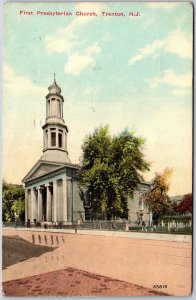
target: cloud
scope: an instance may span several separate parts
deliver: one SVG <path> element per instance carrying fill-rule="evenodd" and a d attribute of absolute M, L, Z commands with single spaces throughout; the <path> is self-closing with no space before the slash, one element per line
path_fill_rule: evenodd
<path fill-rule="evenodd" d="M 184 96 L 191 95 L 192 91 L 192 89 L 175 89 L 172 91 L 172 95 L 177 96 Z"/>
<path fill-rule="evenodd" d="M 98 42 L 95 43 L 87 48 L 86 51 L 87 55 L 96 54 L 100 53 L 101 50 L 99 46 Z"/>
<path fill-rule="evenodd" d="M 45 116 L 45 96 L 47 93 L 47 87 L 42 87 L 35 83 L 26 76 L 22 76 L 15 73 L 14 69 L 8 65 L 4 65 L 3 72 L 3 95 L 4 93 L 3 109 L 3 175 L 8 182 L 16 183 L 20 183 L 25 174 L 32 166 L 41 155 L 42 145 L 42 131 L 41 127 L 43 124 Z"/>
<path fill-rule="evenodd" d="M 62 37 L 46 36 L 45 41 L 45 45 L 49 53 L 60 53 L 69 51 L 74 46 L 77 44 L 75 41 L 69 41 L 65 38 Z"/>
<path fill-rule="evenodd" d="M 163 96 L 159 110 L 153 116 L 150 107 L 149 111 L 143 107 L 138 108 L 137 99 L 135 99 L 135 103 L 124 99 L 110 103 L 106 101 L 94 101 L 92 110 L 92 103 L 89 95 L 89 101 L 70 101 L 67 105 L 66 109 L 67 115 L 67 123 L 69 127 L 69 145 L 71 161 L 78 162 L 78 159 L 82 152 L 81 148 L 85 135 L 93 132 L 94 129 L 101 125 L 109 124 L 111 134 L 117 134 L 122 131 L 125 127 L 131 128 L 135 128 L 137 136 L 143 136 L 146 140 L 145 154 L 148 161 L 152 162 L 151 170 L 143 175 L 148 181 L 154 177 L 155 172 L 161 172 L 167 167 L 174 168 L 174 173 L 172 179 L 170 190 L 171 195 L 187 193 L 191 191 L 191 179 L 192 145 L 191 141 L 192 135 L 192 127 L 191 104 L 189 108 L 182 108 L 175 102 L 170 101 L 170 105 L 166 105 Z M 78 116 L 82 116 L 78 122 Z M 83 128 L 81 133 L 81 121 Z"/>
<path fill-rule="evenodd" d="M 100 46 L 96 43 L 88 47 L 82 52 L 79 50 L 77 50 L 77 46 L 85 43 L 85 41 L 80 38 L 77 33 L 77 30 L 84 26 L 85 26 L 96 19 L 96 17 L 81 16 L 83 17 L 78 17 L 73 19 L 67 27 L 62 27 L 58 28 L 54 34 L 45 37 L 45 46 L 48 53 L 68 53 L 68 62 L 64 65 L 64 70 L 66 74 L 79 75 L 82 71 L 88 67 L 92 68 L 96 68 L 96 62 L 95 57 L 101 50 Z M 94 12 L 98 13 L 107 7 L 104 3 L 80 3 L 75 6 L 75 11 L 88 12 Z"/>
<path fill-rule="evenodd" d="M 43 89 L 43 88 L 36 85 L 27 77 L 23 76 L 20 76 L 16 75 L 14 69 L 10 67 L 11 66 L 5 64 L 3 67 L 4 87 L 4 93 L 10 93 L 10 92 L 16 96 L 14 97 L 18 97 L 22 96 L 27 93 L 31 93 L 30 92 L 35 94 L 42 95 L 45 90 L 46 93 L 46 89 Z M 10 101 L 11 101 L 11 99 L 7 99 Z M 21 100 L 22 102 L 22 97 Z"/>
<path fill-rule="evenodd" d="M 192 46 L 193 44 L 192 35 L 180 30 L 181 29 L 176 29 L 175 31 L 171 32 L 169 36 L 165 41 L 164 50 L 178 55 L 184 58 L 192 58 Z"/>
<path fill-rule="evenodd" d="M 65 73 L 75 75 L 79 75 L 82 71 L 88 67 L 93 68 L 97 67 L 96 66 L 96 61 L 93 55 L 95 54 L 95 55 L 99 53 L 101 50 L 97 42 L 96 43 L 89 47 L 85 49 L 83 54 L 81 54 L 77 51 L 70 55 L 68 59 L 68 61 L 65 65 L 64 69 Z"/>
<path fill-rule="evenodd" d="M 158 49 L 159 49 L 164 46 L 164 41 L 155 40 L 152 44 L 149 44 L 145 47 L 139 50 L 139 54 L 133 57 L 129 60 L 129 65 L 133 65 L 135 62 L 139 61 L 148 56 L 152 54 Z"/>
<path fill-rule="evenodd" d="M 96 19 L 96 17 L 84 16 L 80 16 L 82 17 L 77 17 L 73 19 L 70 23 L 70 24 L 65 27 L 60 27 L 56 30 L 54 34 L 46 36 L 44 41 L 46 49 L 48 53 L 63 53 L 67 52 L 80 43 L 83 42 L 77 34 L 77 30 L 86 25 L 92 22 Z M 87 12 L 94 12 L 98 13 L 104 9 L 106 9 L 106 5 L 103 3 L 81 3 L 76 5 L 74 10 L 76 11 Z"/>
<path fill-rule="evenodd" d="M 139 48 L 139 53 L 131 58 L 128 62 L 129 66 L 130 66 L 139 61 L 153 54 L 157 54 L 155 53 L 160 50 L 176 54 L 184 58 L 192 58 L 192 36 L 183 31 L 179 29 L 174 30 L 176 31 L 171 32 L 167 38 L 159 40 L 156 40 L 151 43 L 140 49 Z"/>
<path fill-rule="evenodd" d="M 150 87 L 152 88 L 156 88 L 157 87 L 161 84 L 165 84 L 176 87 L 183 88 L 189 88 L 189 91 L 192 85 L 192 76 L 191 72 L 190 72 L 183 74 L 176 74 L 173 70 L 169 69 L 167 69 L 162 73 L 161 77 L 154 77 L 146 81 L 148 82 Z"/>

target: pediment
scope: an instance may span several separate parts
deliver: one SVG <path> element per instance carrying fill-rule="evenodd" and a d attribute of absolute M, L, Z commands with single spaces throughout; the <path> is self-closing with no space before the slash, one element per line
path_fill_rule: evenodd
<path fill-rule="evenodd" d="M 44 174 L 54 170 L 60 166 L 58 165 L 52 165 L 44 163 L 40 165 L 31 176 L 30 178 L 38 177 Z"/>
<path fill-rule="evenodd" d="M 43 161 L 38 161 L 34 166 L 28 173 L 23 180 L 24 183 L 26 180 L 33 179 L 48 173 L 57 169 L 62 166 L 62 164 L 45 162 Z"/>

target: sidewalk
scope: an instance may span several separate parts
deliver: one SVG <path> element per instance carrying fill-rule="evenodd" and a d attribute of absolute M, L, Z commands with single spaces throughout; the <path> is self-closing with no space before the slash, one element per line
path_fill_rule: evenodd
<path fill-rule="evenodd" d="M 121 237 L 137 239 L 156 240 L 163 241 L 180 242 L 184 242 L 191 243 L 192 241 L 192 235 L 175 234 L 171 234 L 146 232 L 138 231 L 139 232 L 123 231 L 113 231 L 103 230 L 75 229 L 55 229 L 33 228 L 15 228 L 17 229 L 9 228 L 8 227 L 3 229 L 4 230 L 11 230 L 24 231 L 45 232 L 75 234 L 75 233 L 80 234 L 89 235 L 102 236 L 106 236 Z"/>

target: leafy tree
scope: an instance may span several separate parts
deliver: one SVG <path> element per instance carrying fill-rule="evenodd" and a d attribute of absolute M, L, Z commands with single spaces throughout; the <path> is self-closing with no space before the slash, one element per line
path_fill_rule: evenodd
<path fill-rule="evenodd" d="M 3 222 L 13 222 L 15 219 L 15 214 L 17 214 L 19 222 L 20 221 L 24 221 L 25 215 L 25 195 L 24 188 L 20 185 L 10 184 L 4 181 L 3 180 L 2 200 L 2 218 Z"/>
<path fill-rule="evenodd" d="M 182 200 L 175 208 L 175 210 L 176 212 L 181 214 L 192 213 L 192 194 L 188 194 L 184 196 Z"/>
<path fill-rule="evenodd" d="M 82 165 L 79 175 L 80 184 L 89 196 L 91 211 L 91 219 L 102 219 L 113 220 L 119 218 L 124 219 L 128 219 L 128 198 L 133 195 L 134 190 L 137 189 L 138 184 L 142 179 L 141 173 L 149 169 L 149 164 L 145 161 L 143 152 L 144 140 L 139 137 L 135 137 L 134 133 L 131 133 L 126 130 L 122 131 L 119 135 L 112 137 L 109 133 L 108 125 L 97 129 L 85 139 L 82 148 L 83 152 Z"/>
<path fill-rule="evenodd" d="M 151 190 L 144 194 L 144 201 L 145 203 L 148 207 L 150 211 L 152 211 L 154 220 L 158 220 L 161 216 L 169 214 L 173 214 L 173 210 L 172 203 L 167 193 L 169 189 L 169 180 L 172 175 L 172 170 L 167 168 L 166 168 L 162 174 L 160 173 L 161 174 L 156 173 L 155 177 L 152 183 L 152 187 Z"/>

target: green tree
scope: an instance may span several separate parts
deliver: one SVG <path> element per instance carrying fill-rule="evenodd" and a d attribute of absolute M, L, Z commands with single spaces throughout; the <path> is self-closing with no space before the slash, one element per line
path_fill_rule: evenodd
<path fill-rule="evenodd" d="M 20 185 L 10 184 L 4 181 L 3 180 L 2 199 L 2 218 L 3 222 L 14 222 L 15 220 L 15 214 L 17 214 L 19 222 L 20 221 L 24 221 L 25 215 L 25 195 L 24 188 Z"/>
<path fill-rule="evenodd" d="M 83 152 L 81 169 L 79 175 L 79 181 L 82 188 L 86 190 L 90 198 L 91 216 L 92 219 L 103 219 L 112 220 L 121 218 L 122 219 L 128 219 L 128 198 L 132 196 L 135 189 L 137 189 L 138 184 L 142 179 L 141 173 L 149 169 L 149 163 L 145 162 L 143 151 L 144 139 L 135 136 L 135 133 L 125 130 L 116 136 L 110 136 L 108 125 L 97 129 L 91 134 L 86 137 L 82 147 Z"/>
<path fill-rule="evenodd" d="M 147 192 L 144 196 L 144 201 L 145 203 L 153 214 L 153 217 L 154 221 L 158 220 L 161 216 L 166 215 L 172 215 L 173 213 L 173 206 L 171 201 L 167 193 L 169 189 L 169 181 L 172 175 L 172 171 L 173 170 L 166 168 L 163 173 L 156 173 L 155 177 L 153 181 L 151 190 Z"/>

